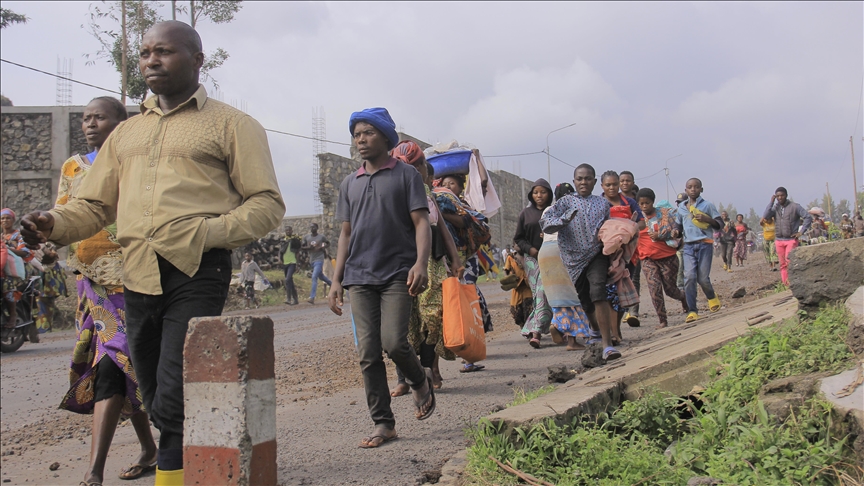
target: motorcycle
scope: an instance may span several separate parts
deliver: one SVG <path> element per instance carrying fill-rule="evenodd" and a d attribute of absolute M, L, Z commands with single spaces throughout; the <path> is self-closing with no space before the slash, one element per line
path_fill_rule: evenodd
<path fill-rule="evenodd" d="M 38 288 L 41 280 L 40 276 L 31 276 L 27 281 L 20 284 L 18 290 L 22 293 L 22 297 L 16 304 L 16 321 L 13 326 L 6 327 L 10 317 L 6 306 L 2 305 L 2 326 L 0 326 L 0 352 L 9 353 L 17 351 L 23 344 L 25 340 L 33 340 L 32 336 L 37 335 L 35 320 L 32 317 L 32 311 L 35 299 L 39 294 Z"/>

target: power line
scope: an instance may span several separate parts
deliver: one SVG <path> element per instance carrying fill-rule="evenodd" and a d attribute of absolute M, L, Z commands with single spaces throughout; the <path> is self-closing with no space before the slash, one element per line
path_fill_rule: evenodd
<path fill-rule="evenodd" d="M 23 68 L 64 80 L 72 82 L 90 87 L 122 96 L 121 92 L 98 86 L 73 79 L 48 72 L 4 59 L 0 59 L 0 61 L 14 65 Z M 350 143 L 346 143 L 322 139 L 271 129 L 265 128 L 265 131 L 286 135 L 294 137 L 337 144 L 339 145 L 350 146 Z"/>
<path fill-rule="evenodd" d="M 490 158 L 498 158 L 513 157 L 540 154 L 547 153 L 544 151 L 537 151 L 539 152 L 534 152 L 518 154 L 493 155 L 483 155 L 483 157 Z"/>
<path fill-rule="evenodd" d="M 94 88 L 109 92 L 123 96 L 122 93 L 112 90 L 98 86 L 73 79 L 37 69 L 32 67 L 9 61 L 5 59 L 0 59 L 0 61 L 44 74 L 57 78 Z"/>
<path fill-rule="evenodd" d="M 265 131 L 286 135 L 305 139 L 324 142 L 347 146 L 351 146 L 350 143 L 339 142 L 325 139 L 320 139 L 313 137 L 305 136 L 288 132 L 265 128 Z"/>
<path fill-rule="evenodd" d="M 548 153 L 546 154 L 550 156 L 550 157 L 566 165 L 575 169 L 577 167 L 555 156 Z M 543 153 L 547 153 L 545 152 L 540 152 Z"/>

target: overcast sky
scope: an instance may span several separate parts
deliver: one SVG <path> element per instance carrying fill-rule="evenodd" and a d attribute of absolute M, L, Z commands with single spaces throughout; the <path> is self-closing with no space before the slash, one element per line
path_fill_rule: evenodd
<path fill-rule="evenodd" d="M 828 181 L 834 199 L 853 199 L 849 137 L 854 135 L 859 187 L 864 181 L 861 102 L 864 73 L 864 13 L 861 2 L 777 3 L 591 3 L 533 2 L 363 3 L 246 2 L 232 24 L 199 24 L 206 52 L 222 46 L 232 56 L 215 74 L 226 102 L 243 100 L 248 112 L 268 128 L 311 136 L 314 107 L 324 107 L 328 140 L 350 142 L 347 122 L 351 112 L 370 106 L 386 106 L 402 131 L 432 143 L 455 139 L 475 145 L 487 156 L 543 151 L 549 131 L 576 123 L 549 136 L 550 153 L 572 165 L 589 162 L 598 170 L 632 170 L 640 187 L 652 187 L 665 199 L 664 161 L 669 160 L 673 192 L 681 192 L 688 176 L 701 177 L 707 199 L 761 212 L 777 185 L 786 185 L 792 198 L 802 203 L 822 197 Z M 74 60 L 73 78 L 117 90 L 120 75 L 104 61 L 88 67 L 82 55 L 98 51 L 98 43 L 80 25 L 87 23 L 89 2 L 9 2 L 1 5 L 28 16 L 31 21 L 2 30 L 2 58 L 55 73 L 58 57 Z M 315 213 L 312 189 L 312 141 L 270 133 L 270 144 L 289 216 Z M 55 104 L 55 79 L 3 63 L 2 92 L 18 106 Z M 533 179 L 547 176 L 547 157 L 540 155 L 487 159 L 489 165 Z M 104 92 L 74 84 L 73 104 L 83 104 Z M 572 168 L 552 160 L 552 184 L 572 180 Z M 348 147 L 328 144 L 328 151 L 348 156 Z"/>

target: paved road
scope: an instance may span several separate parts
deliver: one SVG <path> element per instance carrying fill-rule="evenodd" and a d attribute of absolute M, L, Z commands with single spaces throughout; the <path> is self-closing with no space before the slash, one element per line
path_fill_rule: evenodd
<path fill-rule="evenodd" d="M 487 337 L 488 355 L 486 372 L 459 374 L 460 362 L 441 362 L 444 387 L 438 394 L 438 409 L 430 419 L 420 422 L 414 420 L 410 395 L 393 400 L 400 439 L 377 450 L 360 450 L 356 445 L 372 428 L 365 402 L 349 319 L 333 315 L 324 305 L 260 309 L 255 312 L 272 316 L 275 326 L 279 468 L 280 485 L 318 485 L 355 484 L 400 485 L 421 483 L 427 472 L 433 475 L 447 459 L 467 445 L 465 431 L 480 418 L 512 401 L 515 388 L 530 390 L 546 385 L 546 366 L 561 364 L 573 365 L 579 361 L 579 353 L 568 352 L 544 338 L 544 347 L 536 351 L 520 336 L 509 315 L 508 296 L 493 283 L 480 285 L 490 303 L 496 330 Z M 89 418 L 55 409 L 67 386 L 69 352 L 75 339 L 73 331 L 45 334 L 41 344 L 26 343 L 18 352 L 0 356 L 0 421 L 2 466 L 0 476 L 12 484 L 76 484 L 83 475 L 89 455 Z M 116 474 L 137 452 L 137 442 L 129 422 L 120 425 L 106 468 L 106 485 L 152 485 L 152 476 L 131 482 L 116 479 Z M 752 287 L 771 281 L 777 274 L 763 271 L 761 265 L 753 265 L 733 275 L 716 271 L 718 287 L 729 288 L 745 280 Z M 629 346 L 652 336 L 657 318 L 647 317 L 639 329 L 625 329 L 623 354 Z M 683 315 L 671 314 L 670 324 L 683 323 Z M 643 295 L 643 312 L 651 310 L 647 295 Z M 57 471 L 48 470 L 52 462 L 61 464 Z"/>

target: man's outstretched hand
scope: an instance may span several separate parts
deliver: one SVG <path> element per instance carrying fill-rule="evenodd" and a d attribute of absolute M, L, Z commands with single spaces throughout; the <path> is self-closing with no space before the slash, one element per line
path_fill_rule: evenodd
<path fill-rule="evenodd" d="M 38 249 L 39 245 L 48 241 L 54 227 L 54 218 L 48 211 L 34 211 L 23 216 L 21 220 L 21 234 L 28 247 L 32 249 Z"/>

